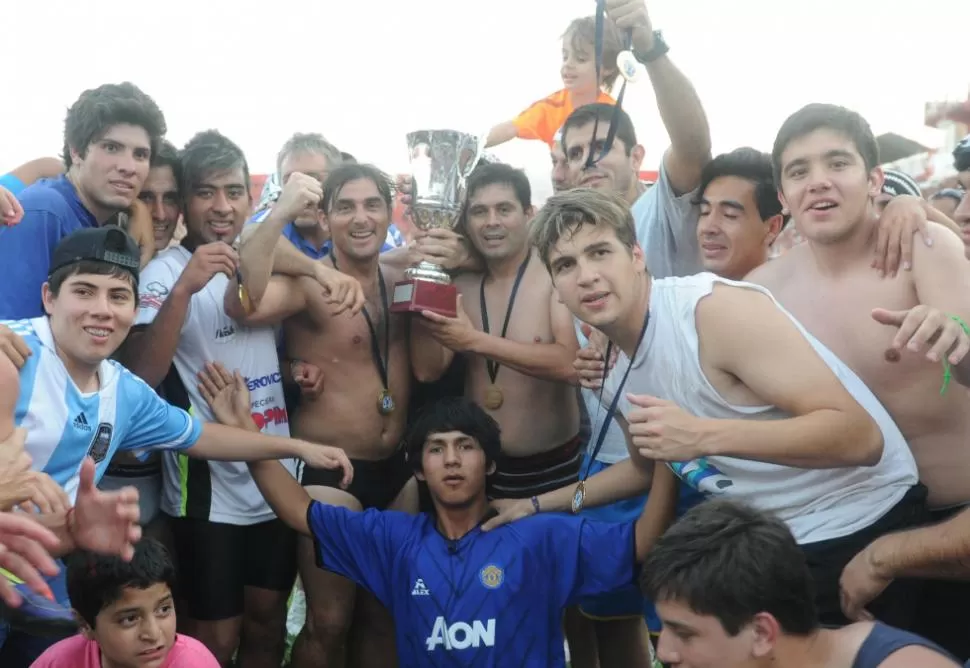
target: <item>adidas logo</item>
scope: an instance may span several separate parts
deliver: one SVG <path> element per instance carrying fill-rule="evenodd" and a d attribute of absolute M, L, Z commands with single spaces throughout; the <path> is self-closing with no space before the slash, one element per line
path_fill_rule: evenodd
<path fill-rule="evenodd" d="M 86 418 L 85 414 L 81 411 L 75 418 L 73 422 L 74 428 L 84 431 L 91 431 L 91 428 Z"/>
<path fill-rule="evenodd" d="M 419 578 L 415 582 L 411 594 L 413 596 L 429 596 L 430 592 L 426 586 L 423 580 Z"/>
<path fill-rule="evenodd" d="M 226 325 L 226 326 L 216 331 L 215 339 L 219 339 L 228 338 L 235 334 L 235 328 L 231 325 Z"/>

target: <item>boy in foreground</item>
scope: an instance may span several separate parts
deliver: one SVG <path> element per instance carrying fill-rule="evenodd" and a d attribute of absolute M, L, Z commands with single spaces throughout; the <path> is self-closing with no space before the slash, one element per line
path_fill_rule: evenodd
<path fill-rule="evenodd" d="M 358 512 L 317 502 L 276 462 L 249 464 L 258 487 L 279 517 L 294 529 L 314 539 L 319 566 L 346 577 L 372 592 L 391 611 L 396 623 L 396 642 L 400 665 L 451 666 L 500 666 L 513 659 L 517 665 L 564 667 L 562 610 L 582 596 L 611 591 L 632 581 L 640 562 L 673 512 L 672 476 L 657 476 L 654 487 L 672 486 L 657 496 L 637 522 L 609 524 L 556 515 L 539 515 L 484 533 L 479 526 L 491 513 L 486 495 L 487 477 L 494 472 L 501 446 L 499 425 L 477 405 L 463 398 L 446 398 L 431 405 L 416 419 L 406 440 L 407 459 L 419 481 L 426 483 L 435 510 L 416 515 L 372 509 Z M 220 421 L 254 430 L 246 384 L 241 376 L 212 365 L 200 376 L 201 390 Z"/>
<path fill-rule="evenodd" d="M 218 662 L 203 644 L 189 636 L 176 634 L 176 618 L 173 594 L 176 578 L 174 565 L 164 545 L 153 539 L 144 539 L 137 544 L 131 561 L 84 552 L 75 553 L 68 561 L 67 588 L 80 629 L 80 634 L 61 641 L 51 647 L 33 664 L 33 668 L 219 668 Z"/>
<path fill-rule="evenodd" d="M 642 590 L 655 603 L 664 626 L 657 650 L 659 660 L 680 668 L 757 668 L 773 666 L 788 668 L 911 668 L 955 668 L 959 665 L 936 645 L 916 635 L 876 622 L 858 623 L 832 630 L 821 628 L 815 606 L 812 578 L 804 556 L 784 522 L 737 502 L 716 500 L 692 508 L 658 540 L 643 564 Z"/>

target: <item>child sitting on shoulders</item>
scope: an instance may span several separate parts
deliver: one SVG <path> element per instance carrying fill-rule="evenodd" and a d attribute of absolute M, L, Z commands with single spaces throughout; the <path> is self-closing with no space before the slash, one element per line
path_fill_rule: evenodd
<path fill-rule="evenodd" d="M 542 140 L 553 149 L 559 131 L 574 109 L 593 103 L 615 104 L 614 100 L 608 93 L 618 78 L 617 57 L 623 48 L 619 31 L 609 17 L 604 17 L 602 71 L 602 88 L 597 81 L 595 61 L 595 18 L 591 16 L 573 20 L 562 37 L 562 63 L 560 73 L 564 88 L 536 102 L 522 112 L 514 119 L 496 125 L 490 132 L 485 147 L 496 146 L 516 138 L 531 140 Z"/>

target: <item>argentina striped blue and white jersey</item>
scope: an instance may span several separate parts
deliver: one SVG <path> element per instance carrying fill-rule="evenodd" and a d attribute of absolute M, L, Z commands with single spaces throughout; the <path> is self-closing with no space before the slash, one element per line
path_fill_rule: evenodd
<path fill-rule="evenodd" d="M 72 501 L 76 498 L 81 464 L 87 455 L 96 462 L 96 483 L 103 476 L 114 453 L 118 450 L 129 450 L 141 455 L 152 449 L 180 450 L 191 447 L 200 437 L 201 423 L 183 411 L 168 404 L 140 379 L 113 360 L 102 361 L 99 370 L 100 390 L 89 393 L 80 392 L 56 351 L 48 317 L 40 317 L 27 320 L 0 321 L 23 339 L 32 352 L 20 372 L 20 389 L 15 411 L 15 424 L 26 429 L 26 449 L 33 461 L 32 469 L 44 472 L 65 489 Z"/>

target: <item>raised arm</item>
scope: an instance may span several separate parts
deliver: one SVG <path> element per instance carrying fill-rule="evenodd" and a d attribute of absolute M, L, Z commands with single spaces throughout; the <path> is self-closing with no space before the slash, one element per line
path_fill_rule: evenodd
<path fill-rule="evenodd" d="M 240 286 L 236 279 L 230 280 L 224 295 L 224 310 L 229 317 L 236 321 L 249 326 L 272 326 L 280 323 L 288 317 L 306 309 L 308 302 L 304 284 L 299 279 L 289 276 L 276 275 L 270 278 L 260 299 L 255 302 L 250 294 L 248 303 L 244 305 L 240 295 Z"/>
<path fill-rule="evenodd" d="M 510 120 L 499 123 L 491 129 L 487 137 L 485 147 L 488 148 L 503 144 L 518 137 L 519 132 L 514 120 Z"/>
<path fill-rule="evenodd" d="M 264 461 L 248 463 L 251 474 L 261 493 L 276 515 L 288 526 L 303 535 L 312 536 L 308 521 L 308 510 L 312 499 L 296 479 L 277 461 Z"/>
<path fill-rule="evenodd" d="M 702 169 L 711 160 L 711 140 L 709 124 L 699 97 L 690 81 L 674 64 L 668 56 L 662 55 L 645 66 L 651 80 L 661 118 L 671 140 L 671 145 L 664 156 L 664 165 L 674 190 L 679 193 L 690 192 L 698 186 Z M 655 44 L 654 31 L 644 0 L 607 0 L 607 12 L 620 29 L 632 30 L 633 45 L 637 52 L 644 53 L 651 51 Z"/>
<path fill-rule="evenodd" d="M 734 457 L 804 468 L 829 468 L 875 465 L 881 457 L 883 446 L 882 435 L 874 420 L 850 394 L 790 318 L 766 295 L 752 288 L 717 285 L 711 295 L 701 301 L 695 311 L 702 363 L 716 372 L 735 379 L 752 392 L 760 403 L 774 405 L 793 417 L 779 420 L 742 420 L 700 419 L 696 426 L 700 430 L 699 454 Z"/>
<path fill-rule="evenodd" d="M 306 209 L 318 206 L 322 196 L 321 184 L 314 178 L 297 172 L 291 175 L 266 219 L 257 224 L 249 226 L 242 238 L 241 257 L 241 272 L 244 284 L 253 303 L 260 303 L 273 272 L 294 276 L 308 275 L 313 276 L 316 271 L 316 263 L 302 254 L 286 240 L 281 237 L 284 227 Z"/>

